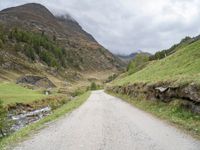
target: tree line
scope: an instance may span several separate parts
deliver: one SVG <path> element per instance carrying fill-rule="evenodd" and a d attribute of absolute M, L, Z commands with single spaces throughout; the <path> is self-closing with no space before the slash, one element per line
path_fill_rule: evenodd
<path fill-rule="evenodd" d="M 17 28 L 13 28 L 9 33 L 8 38 L 11 40 L 16 40 L 15 49 L 16 51 L 20 51 L 24 52 L 24 54 L 32 60 L 34 61 L 36 59 L 36 55 L 37 56 L 49 66 L 54 67 L 58 67 L 62 66 L 65 67 L 66 65 L 65 59 L 66 53 L 65 49 L 58 46 L 57 46 L 56 42 L 50 39 L 45 35 L 42 32 L 41 34 L 27 31 L 21 30 Z"/>

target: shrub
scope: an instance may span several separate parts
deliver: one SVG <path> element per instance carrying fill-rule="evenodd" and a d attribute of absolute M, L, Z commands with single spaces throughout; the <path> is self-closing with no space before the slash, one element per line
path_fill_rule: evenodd
<path fill-rule="evenodd" d="M 35 56 L 33 48 L 27 45 L 25 47 L 25 52 L 26 56 L 30 58 L 31 60 L 35 60 Z"/>
<path fill-rule="evenodd" d="M 128 73 L 131 74 L 132 74 L 144 68 L 148 61 L 149 61 L 149 57 L 147 55 L 143 54 L 137 54 L 135 58 L 134 57 L 134 61 L 133 59 L 129 64 L 127 68 Z"/>
<path fill-rule="evenodd" d="M 14 50 L 17 52 L 19 52 L 23 50 L 23 48 L 21 44 L 20 43 L 16 43 L 14 47 Z"/>
<path fill-rule="evenodd" d="M 40 54 L 41 59 L 45 62 L 48 63 L 46 64 L 52 67 L 58 67 L 59 66 L 57 62 L 51 53 L 47 51 L 42 51 Z"/>
<path fill-rule="evenodd" d="M 85 93 L 86 90 L 85 89 L 81 89 L 79 88 L 75 90 L 72 94 L 73 97 L 81 95 L 84 93 Z"/>
<path fill-rule="evenodd" d="M 6 132 L 7 134 L 8 132 L 9 131 L 11 126 L 11 122 L 8 117 L 8 113 L 6 109 L 4 108 L 3 103 L 0 99 L 0 132 L 2 136 L 5 136 Z"/>
<path fill-rule="evenodd" d="M 108 83 L 116 79 L 118 76 L 117 74 L 112 74 L 114 75 L 109 76 L 107 80 L 104 82 Z"/>
<path fill-rule="evenodd" d="M 0 38 L 0 48 L 4 47 L 3 46 L 3 42 Z"/>
<path fill-rule="evenodd" d="M 97 90 L 97 86 L 95 82 L 92 82 L 90 88 L 92 90 Z"/>
<path fill-rule="evenodd" d="M 0 23 L 0 39 L 2 42 L 3 44 L 6 40 L 5 31 L 4 32 L 4 28 Z"/>

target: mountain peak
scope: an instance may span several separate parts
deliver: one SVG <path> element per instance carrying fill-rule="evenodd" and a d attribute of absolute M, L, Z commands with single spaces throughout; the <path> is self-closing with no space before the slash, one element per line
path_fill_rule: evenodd
<path fill-rule="evenodd" d="M 37 3 L 29 3 L 22 5 L 13 7 L 7 8 L 1 11 L 5 12 L 3 11 L 9 11 L 15 9 L 26 9 L 24 8 L 29 9 L 33 9 L 37 10 L 40 9 L 44 9 L 48 10 L 46 7 L 41 4 Z"/>
<path fill-rule="evenodd" d="M 46 8 L 45 6 L 39 3 L 29 3 L 19 6 L 22 7 L 31 7 L 43 9 Z"/>
<path fill-rule="evenodd" d="M 28 12 L 28 14 L 37 15 L 44 15 L 53 16 L 53 15 L 46 7 L 41 4 L 37 3 L 28 3 L 23 5 L 22 5 L 8 8 L 1 11 L 1 13 L 8 13 L 20 16 L 26 15 Z"/>
<path fill-rule="evenodd" d="M 34 34 L 36 33 L 40 35 L 45 34 L 52 43 L 63 50 L 67 57 L 63 57 L 62 63 L 57 57 L 57 55 L 53 56 L 55 52 L 50 49 L 43 47 L 46 51 L 51 54 L 59 64 L 63 67 L 76 69 L 83 70 L 102 70 L 109 69 L 113 68 L 117 70 L 124 67 L 124 63 L 122 62 L 108 51 L 95 40 L 92 35 L 83 30 L 77 21 L 76 21 L 68 14 L 61 16 L 55 16 L 44 6 L 40 4 L 34 3 L 29 3 L 24 5 L 23 5 L 6 9 L 0 12 L 0 22 L 6 26 L 11 30 L 17 27 L 20 32 L 21 29 L 23 33 L 30 32 L 29 34 Z M 39 49 L 35 49 L 34 55 L 40 55 L 35 53 Z M 29 44 L 28 42 L 24 44 Z"/>

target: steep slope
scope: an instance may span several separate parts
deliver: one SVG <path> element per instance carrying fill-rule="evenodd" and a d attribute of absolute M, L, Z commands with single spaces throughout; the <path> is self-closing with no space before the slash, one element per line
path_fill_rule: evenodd
<path fill-rule="evenodd" d="M 9 35 L 5 36 L 3 42 L 4 46 L 1 51 L 8 54 L 5 55 L 15 54 L 12 56 L 20 60 L 22 54 L 12 52 L 13 46 L 19 44 L 24 50 L 24 45 L 30 45 L 29 41 L 33 41 L 33 39 L 37 37 L 46 43 L 42 45 L 40 40 L 38 45 L 36 45 L 40 48 L 31 47 L 33 50 L 33 55 L 38 59 L 34 60 L 31 60 L 29 56 L 27 59 L 33 61 L 30 63 L 41 63 L 46 66 L 49 64 L 44 63 L 44 60 L 41 60 L 41 56 L 36 52 L 39 48 L 51 54 L 47 54 L 53 56 L 58 63 L 61 68 L 68 69 L 83 71 L 87 71 L 118 70 L 122 69 L 124 64 L 107 50 L 99 44 L 96 41 L 91 35 L 84 31 L 78 23 L 71 17 L 69 15 L 56 17 L 46 8 L 39 4 L 31 3 L 20 6 L 6 9 L 0 12 L 0 24 L 2 24 L 4 28 L 4 32 L 8 32 L 12 31 L 15 33 L 25 35 L 30 35 L 28 41 L 20 40 L 16 37 L 9 39 Z M 56 50 L 63 51 L 58 53 L 63 56 L 61 59 L 58 56 L 56 59 L 54 51 Z M 50 46 L 43 46 L 48 42 Z M 24 51 L 21 50 L 20 53 L 24 54 Z M 50 67 L 56 67 L 54 65 Z M 27 64 L 29 63 L 27 60 Z M 6 52 L 4 50 L 6 49 Z"/>
<path fill-rule="evenodd" d="M 190 82 L 195 81 L 196 83 L 200 83 L 199 76 L 200 78 L 200 58 L 199 60 L 200 54 L 200 50 L 199 52 L 200 44 L 200 40 L 197 41 L 192 43 L 190 43 L 177 49 L 175 53 L 161 60 L 156 61 L 152 61 L 147 67 L 140 71 L 136 73 L 129 76 L 127 76 L 117 81 L 116 80 L 116 84 L 122 85 L 123 84 L 139 82 L 149 82 L 153 83 L 161 81 L 173 81 L 177 83 Z"/>
<path fill-rule="evenodd" d="M 171 47 L 168 49 L 156 52 L 154 55 L 150 56 L 150 60 L 154 60 L 163 59 L 165 57 L 170 55 L 174 53 L 179 49 L 183 47 L 187 46 L 187 45 L 197 41 L 200 39 L 200 36 L 192 37 L 192 38 L 188 36 L 186 36 L 186 37 L 182 39 L 179 43 L 175 44 Z"/>
<path fill-rule="evenodd" d="M 177 47 L 174 53 L 160 60 L 155 61 L 151 61 L 146 67 L 139 71 L 130 75 L 126 73 L 120 76 L 107 87 L 107 90 L 120 95 L 128 96 L 134 104 L 137 103 L 144 109 L 149 110 L 154 113 L 160 117 L 163 112 L 161 107 L 164 106 L 166 110 L 167 114 L 164 114 L 164 118 L 170 117 L 168 119 L 174 123 L 174 119 L 172 114 L 175 113 L 178 120 L 184 120 L 176 124 L 180 124 L 188 130 L 192 130 L 199 135 L 200 135 L 198 131 L 196 132 L 196 123 L 193 124 L 192 120 L 187 119 L 189 115 L 194 116 L 199 116 L 200 112 L 200 58 L 200 40 L 196 38 L 196 40 L 194 41 L 182 44 Z M 188 127 L 188 120 L 190 122 Z M 144 99 L 148 100 L 143 102 Z M 133 101 L 137 99 L 139 101 Z"/>

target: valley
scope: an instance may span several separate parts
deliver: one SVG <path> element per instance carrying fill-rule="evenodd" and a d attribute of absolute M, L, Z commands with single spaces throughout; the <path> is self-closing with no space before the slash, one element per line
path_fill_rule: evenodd
<path fill-rule="evenodd" d="M 37 149 L 59 150 L 70 149 L 74 150 L 81 149 L 88 150 L 105 149 L 133 150 L 131 149 L 152 150 L 162 149 L 179 150 L 199 149 L 200 143 L 200 54 L 200 36 L 191 37 L 187 36 L 177 43 L 166 49 L 151 53 L 150 49 L 152 42 L 145 40 L 137 43 L 135 38 L 125 33 L 133 39 L 127 46 L 139 43 L 146 47 L 149 43 L 149 49 L 134 51 L 129 54 L 123 53 L 123 47 L 120 55 L 113 53 L 117 49 L 115 45 L 126 45 L 126 39 L 119 35 L 125 29 L 113 32 L 106 34 L 105 39 L 116 35 L 116 40 L 109 40 L 107 47 L 114 45 L 115 49 L 109 50 L 100 44 L 106 42 L 100 38 L 104 30 L 95 31 L 100 43 L 89 33 L 68 13 L 56 13 L 44 5 L 37 3 L 28 3 L 7 8 L 0 11 L 0 149 L 32 150 Z M 97 15 L 93 18 L 84 16 L 93 23 L 102 18 Z M 160 44 L 164 42 L 159 39 Z"/>
<path fill-rule="evenodd" d="M 69 104 L 70 109 L 73 109 L 74 105 L 70 105 L 71 101 L 93 88 L 101 88 L 105 80 L 114 73 L 119 73 L 124 69 L 125 65 L 122 61 L 107 50 L 96 41 L 90 34 L 83 30 L 81 26 L 68 14 L 60 16 L 54 16 L 47 8 L 42 5 L 34 3 L 32 3 L 10 8 L 0 11 L 0 98 L 1 104 L 5 109 L 2 114 L 8 113 L 9 119 L 2 122 L 1 133 L 0 137 L 15 132 L 25 127 L 42 119 L 58 109 L 62 108 L 64 104 Z M 12 125 L 8 125 L 8 122 L 12 121 Z"/>

